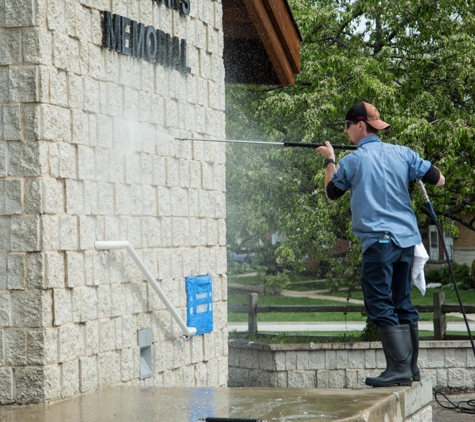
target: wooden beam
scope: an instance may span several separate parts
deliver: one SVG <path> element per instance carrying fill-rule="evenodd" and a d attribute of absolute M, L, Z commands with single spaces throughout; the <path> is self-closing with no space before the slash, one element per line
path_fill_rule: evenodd
<path fill-rule="evenodd" d="M 294 85 L 295 80 L 294 75 L 294 71 L 281 42 L 280 38 L 278 34 L 264 4 L 264 0 L 243 0 L 252 21 L 262 41 L 282 85 L 285 86 Z"/>
<path fill-rule="evenodd" d="M 287 55 L 290 60 L 290 62 L 295 73 L 300 73 L 300 35 L 289 13 L 289 11 L 283 1 L 268 0 L 264 0 L 265 6 L 269 14 L 271 20 Z"/>

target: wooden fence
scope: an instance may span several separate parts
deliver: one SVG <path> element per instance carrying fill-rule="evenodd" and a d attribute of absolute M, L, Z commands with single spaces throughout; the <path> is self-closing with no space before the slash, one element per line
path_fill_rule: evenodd
<path fill-rule="evenodd" d="M 326 305 L 318 306 L 298 305 L 284 306 L 280 305 L 258 306 L 258 293 L 248 293 L 248 305 L 228 304 L 228 313 L 248 313 L 248 331 L 249 335 L 256 335 L 258 331 L 257 325 L 258 313 L 316 313 L 335 312 L 348 313 L 352 312 L 361 313 L 365 311 L 363 305 Z M 421 305 L 415 306 L 419 313 L 433 313 L 434 335 L 434 340 L 464 340 L 469 338 L 468 336 L 452 335 L 447 335 L 447 314 L 452 313 L 461 313 L 460 305 L 456 304 L 445 304 L 445 294 L 442 292 L 437 292 L 433 294 L 433 305 Z M 475 314 L 475 305 L 464 305 L 464 310 L 466 314 Z"/>

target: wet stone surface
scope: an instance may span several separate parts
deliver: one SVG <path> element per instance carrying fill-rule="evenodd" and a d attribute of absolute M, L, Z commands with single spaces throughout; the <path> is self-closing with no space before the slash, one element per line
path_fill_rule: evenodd
<path fill-rule="evenodd" d="M 475 413 L 465 413 L 458 409 L 452 408 L 455 406 L 459 406 L 470 409 L 471 411 L 475 412 L 475 391 L 471 392 L 457 393 L 445 393 L 445 397 L 441 394 L 434 394 L 434 399 L 431 403 L 433 416 L 433 422 L 471 422 L 475 421 Z M 462 402 L 472 400 L 472 405 Z"/>
<path fill-rule="evenodd" d="M 388 389 L 368 390 L 279 389 L 271 388 L 172 388 L 168 389 L 160 388 L 117 387 L 104 390 L 98 393 L 79 397 L 54 404 L 39 406 L 5 407 L 0 409 L 0 420 L 7 422 L 119 422 L 146 422 L 150 421 L 171 422 L 198 422 L 200 418 L 212 417 L 229 418 L 256 419 L 284 422 L 323 422 L 336 421 L 357 416 L 379 402 L 387 402 L 392 393 Z"/>

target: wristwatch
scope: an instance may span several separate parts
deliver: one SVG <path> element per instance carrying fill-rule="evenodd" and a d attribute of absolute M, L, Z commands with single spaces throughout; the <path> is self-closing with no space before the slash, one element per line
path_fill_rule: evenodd
<path fill-rule="evenodd" d="M 325 168 L 331 163 L 336 164 L 335 160 L 333 159 L 326 158 L 324 164 L 325 162 Z"/>

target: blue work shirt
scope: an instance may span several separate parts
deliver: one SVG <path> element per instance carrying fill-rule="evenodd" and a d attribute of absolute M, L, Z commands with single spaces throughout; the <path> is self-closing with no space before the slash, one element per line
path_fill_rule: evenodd
<path fill-rule="evenodd" d="M 422 159 L 417 153 L 406 147 L 384 143 L 375 135 L 370 135 L 359 141 L 356 151 L 343 158 L 339 163 L 339 167 L 332 179 L 335 186 L 343 191 L 351 190 L 352 230 L 362 244 L 363 251 L 376 242 L 387 232 L 395 244 L 402 248 L 413 246 L 421 242 L 421 238 L 415 215 L 412 209 L 410 196 L 408 188 L 409 181 L 422 178 L 427 172 L 431 166 L 430 162 Z"/>

